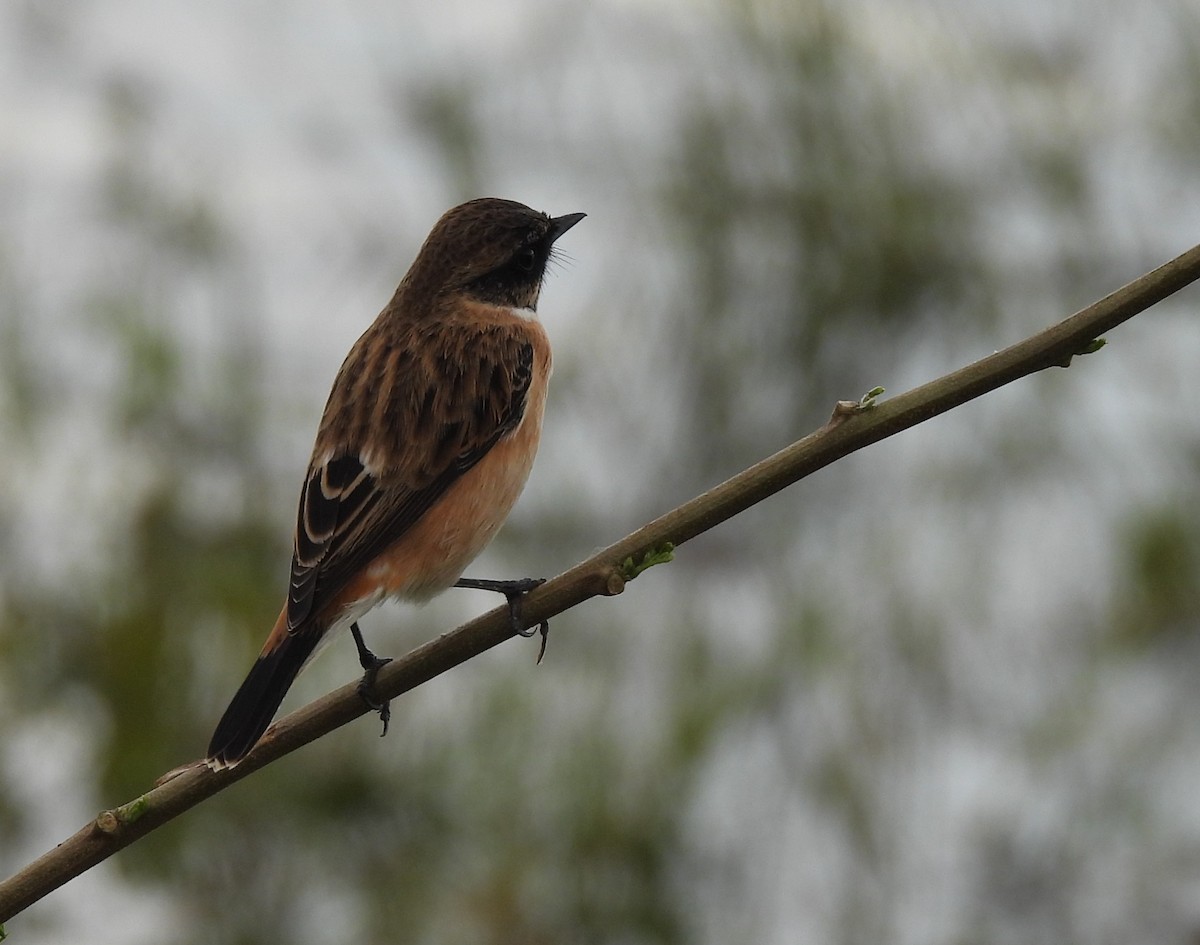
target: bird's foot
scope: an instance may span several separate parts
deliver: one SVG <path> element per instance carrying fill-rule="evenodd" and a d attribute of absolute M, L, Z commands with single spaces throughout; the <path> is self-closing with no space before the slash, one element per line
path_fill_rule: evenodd
<path fill-rule="evenodd" d="M 368 708 L 378 713 L 382 722 L 381 738 L 387 734 L 390 720 L 390 702 L 379 698 L 375 690 L 375 683 L 379 670 L 392 660 L 378 657 L 366 647 L 359 627 L 356 622 L 349 627 L 358 652 L 359 662 L 365 672 L 357 687 L 358 694 Z"/>
<path fill-rule="evenodd" d="M 548 620 L 544 620 L 532 627 L 525 628 L 522 616 L 522 605 L 526 594 L 545 582 L 545 578 L 529 578 L 513 580 L 496 580 L 461 578 L 456 582 L 455 587 L 492 591 L 505 595 L 508 604 L 511 627 L 515 634 L 528 638 L 539 632 L 541 636 L 541 644 L 537 660 L 540 665 L 546 649 L 549 627 Z"/>

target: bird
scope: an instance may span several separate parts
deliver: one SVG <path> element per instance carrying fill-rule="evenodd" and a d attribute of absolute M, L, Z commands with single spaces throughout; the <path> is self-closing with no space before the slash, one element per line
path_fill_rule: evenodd
<path fill-rule="evenodd" d="M 385 598 L 422 602 L 452 586 L 492 589 L 507 595 L 514 631 L 521 631 L 519 601 L 541 580 L 493 581 L 461 577 L 468 564 L 491 542 L 523 489 L 538 447 L 552 359 L 550 343 L 536 313 L 539 296 L 556 241 L 586 216 L 582 212 L 553 217 L 512 200 L 479 197 L 448 210 L 434 225 L 391 299 L 351 349 L 336 376 L 321 419 L 299 500 L 286 602 L 255 662 L 217 725 L 205 761 L 214 770 L 232 767 L 244 758 L 264 734 L 298 673 L 336 632 L 349 626 L 365 673 L 358 691 L 387 724 L 388 709 L 372 697 L 373 676 L 385 662 L 367 649 L 356 621 Z"/>

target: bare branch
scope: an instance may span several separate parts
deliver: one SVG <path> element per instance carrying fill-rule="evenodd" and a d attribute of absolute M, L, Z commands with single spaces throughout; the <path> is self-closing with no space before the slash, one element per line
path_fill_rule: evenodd
<path fill-rule="evenodd" d="M 827 425 L 723 483 L 667 513 L 529 593 L 521 615 L 529 627 L 594 597 L 621 593 L 626 582 L 678 546 L 832 462 L 1013 381 L 1052 366 L 1067 366 L 1075 356 L 1094 350 L 1093 342 L 1107 331 L 1200 278 L 1200 245 L 1067 319 L 1023 341 L 954 372 L 879 404 L 839 403 Z M 6 921 L 71 879 L 238 780 L 368 712 L 353 682 L 280 719 L 248 756 L 234 768 L 215 773 L 198 761 L 164 775 L 152 790 L 126 805 L 104 812 L 70 838 L 0 884 L 0 922 Z M 393 698 L 488 650 L 512 636 L 507 607 L 500 607 L 418 648 L 387 665 L 377 676 L 376 690 L 383 698 Z"/>

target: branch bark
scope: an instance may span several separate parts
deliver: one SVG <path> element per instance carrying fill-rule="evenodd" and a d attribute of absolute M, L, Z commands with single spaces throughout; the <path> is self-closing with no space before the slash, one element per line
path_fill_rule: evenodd
<path fill-rule="evenodd" d="M 649 523 L 529 593 L 523 605 L 525 626 L 534 626 L 593 597 L 620 593 L 646 559 L 669 544 L 678 546 L 832 462 L 1020 378 L 1053 366 L 1066 366 L 1101 335 L 1200 278 L 1200 245 L 1072 316 L 1012 346 L 861 412 L 841 404 L 827 425 Z M 198 761 L 166 773 L 152 790 L 127 804 L 100 814 L 93 822 L 0 884 L 0 923 L 7 921 L 63 884 L 235 782 L 368 712 L 352 682 L 277 721 L 247 758 L 234 768 L 215 773 Z M 375 683 L 384 698 L 393 698 L 490 649 L 512 636 L 507 607 L 500 607 L 421 646 L 384 667 Z"/>

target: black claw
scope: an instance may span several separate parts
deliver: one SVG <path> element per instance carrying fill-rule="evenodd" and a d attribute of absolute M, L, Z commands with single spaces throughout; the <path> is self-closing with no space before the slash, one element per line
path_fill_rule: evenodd
<path fill-rule="evenodd" d="M 542 620 L 538 627 L 541 637 L 541 642 L 537 659 L 535 664 L 540 665 L 546 651 L 547 644 L 548 640 L 549 624 L 548 620 Z"/>
<path fill-rule="evenodd" d="M 350 628 L 358 653 L 360 664 L 364 670 L 364 674 L 357 687 L 358 694 L 368 708 L 378 713 L 382 722 L 381 738 L 387 735 L 390 719 L 390 701 L 380 700 L 375 692 L 375 681 L 380 669 L 392 660 L 388 658 L 380 658 L 367 648 L 356 621 Z"/>

